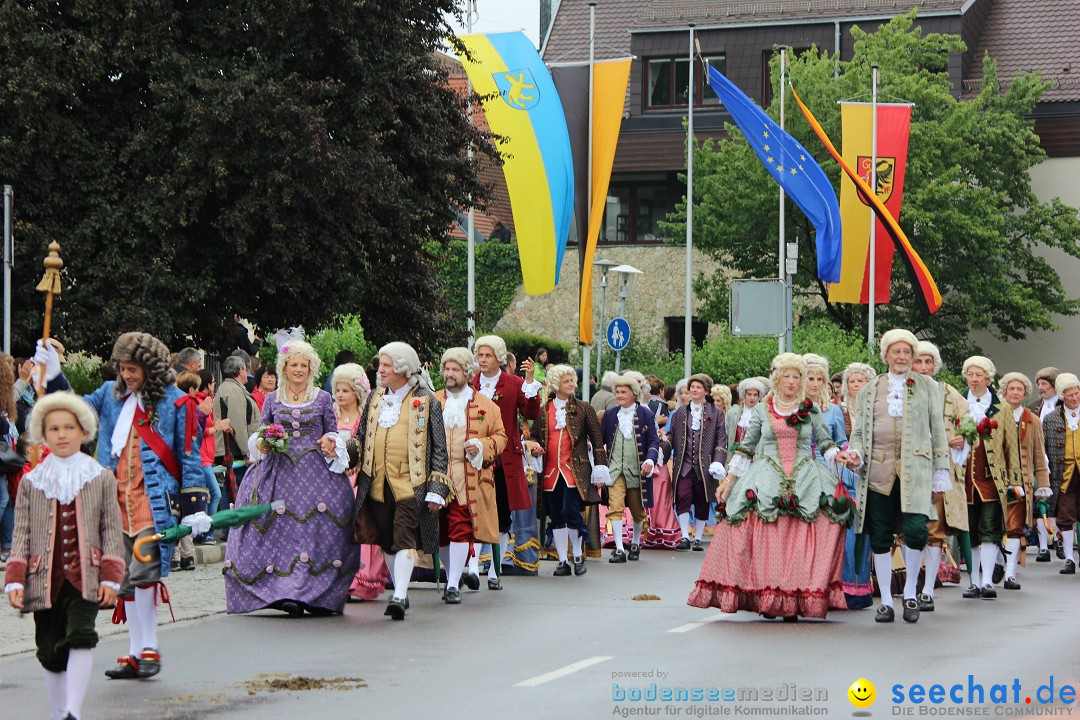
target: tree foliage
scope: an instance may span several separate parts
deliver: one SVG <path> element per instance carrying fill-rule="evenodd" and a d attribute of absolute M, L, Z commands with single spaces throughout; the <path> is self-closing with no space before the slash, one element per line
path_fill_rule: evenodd
<path fill-rule="evenodd" d="M 41 329 L 41 299 L 32 291 L 48 241 L 60 240 L 66 265 L 55 330 L 71 346 L 104 351 L 120 331 L 151 330 L 168 343 L 224 348 L 233 313 L 241 314 L 263 330 L 298 324 L 321 328 L 341 313 L 359 312 L 373 342 L 402 338 L 420 346 L 441 344 L 448 315 L 428 243 L 444 241 L 455 207 L 484 193 L 466 156 L 467 144 L 480 138 L 463 117 L 463 101 L 446 85 L 446 72 L 432 54 L 450 32 L 443 15 L 456 10 L 454 0 L 331 0 L 210 2 L 189 0 L 51 2 L 4 0 L 0 8 L 0 180 L 16 186 L 19 280 L 14 303 L 15 343 L 25 346 Z"/>
<path fill-rule="evenodd" d="M 517 245 L 492 242 L 475 244 L 475 325 L 478 332 L 485 332 L 493 328 L 509 306 L 522 282 L 521 267 Z M 432 251 L 439 254 L 440 275 L 444 284 L 451 314 L 450 320 L 456 337 L 463 338 L 467 335 L 467 242 L 463 240 L 452 240 L 443 251 L 436 246 Z"/>
<path fill-rule="evenodd" d="M 1051 247 L 1080 258 L 1080 222 L 1076 210 L 1058 201 L 1040 202 L 1031 189 L 1029 170 L 1045 158 L 1029 115 L 1048 85 L 1035 75 L 1020 75 L 1003 92 L 992 57 L 983 59 L 985 85 L 975 98 L 958 102 L 947 72 L 950 57 L 965 50 L 959 36 L 922 34 L 912 14 L 897 17 L 871 35 L 854 28 L 855 52 L 851 61 L 839 61 L 814 47 L 791 62 L 789 79 L 838 147 L 841 139 L 839 100 L 868 95 L 873 63 L 880 65 L 880 98 L 890 100 L 900 98 L 914 103 L 903 205 L 899 222 L 938 283 L 945 301 L 941 310 L 929 318 L 918 312 L 909 280 L 897 255 L 893 271 L 892 303 L 878 308 L 878 327 L 908 327 L 937 342 L 952 363 L 977 349 L 968 337 L 972 330 L 987 329 L 1002 339 L 1023 339 L 1028 331 L 1054 329 L 1053 316 L 1080 313 L 1080 301 L 1068 295 L 1058 273 L 1042 252 Z M 778 236 L 778 189 L 735 125 L 728 125 L 729 139 L 707 143 L 695 152 L 695 246 L 747 277 L 776 276 Z M 815 278 L 817 261 L 811 225 L 789 200 L 785 241 L 798 243 L 800 256 L 794 291 L 806 301 L 803 318 L 826 317 L 848 331 L 866 327 L 866 306 L 829 304 L 826 287 Z M 838 189 L 840 171 L 799 112 L 788 110 L 785 126 L 812 152 Z M 727 278 L 720 275 L 699 280 L 698 292 L 709 299 L 705 313 L 712 322 L 727 319 Z M 774 101 L 767 112 L 776 119 L 779 112 L 778 57 L 773 60 Z M 685 232 L 685 203 L 672 218 L 675 237 Z"/>

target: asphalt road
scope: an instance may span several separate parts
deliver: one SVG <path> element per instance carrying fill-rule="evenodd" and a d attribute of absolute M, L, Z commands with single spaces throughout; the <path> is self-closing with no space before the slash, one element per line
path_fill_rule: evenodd
<path fill-rule="evenodd" d="M 1080 717 L 1080 706 L 1059 702 L 1062 685 L 1080 688 L 1080 576 L 1058 576 L 1059 561 L 1021 568 L 1022 591 L 1000 591 L 998 600 L 963 600 L 956 586 L 938 590 L 937 610 L 914 624 L 875 625 L 872 610 L 832 613 L 826 621 L 768 622 L 746 612 L 728 616 L 684 604 L 704 554 L 645 550 L 641 562 L 616 565 L 590 559 L 585 577 L 552 578 L 553 563 L 543 563 L 540 578 L 506 577 L 503 592 L 465 592 L 462 606 L 444 606 L 431 585 L 415 584 L 410 592 L 412 607 L 404 623 L 383 617 L 383 602 L 349 604 L 344 617 L 288 619 L 277 612 L 238 617 L 219 614 L 160 626 L 163 673 L 147 681 L 107 681 L 101 673 L 127 648 L 125 635 L 105 637 L 98 648 L 84 719 L 294 718 L 347 720 L 374 717 L 499 718 L 705 717 L 709 716 L 822 717 L 978 716 L 999 717 L 1041 713 Z M 40 667 L 29 651 L 0 659 L 0 718 L 48 718 Z M 931 685 L 942 684 L 946 701 L 893 704 L 893 686 Z M 877 701 L 864 711 L 853 708 L 846 691 L 859 677 L 876 685 Z M 968 685 L 981 685 L 987 703 L 995 684 L 1006 685 L 1008 704 L 968 704 Z M 1053 675 L 1056 704 L 1040 705 L 1037 692 Z M 654 682 L 658 698 L 669 690 L 672 701 L 633 701 L 635 689 L 649 699 Z M 196 581 L 191 573 L 174 578 L 174 597 Z M 702 688 L 701 700 L 680 700 L 679 691 Z M 947 700 L 951 686 L 958 684 L 962 705 Z M 197 574 L 204 588 L 214 573 L 213 567 Z M 632 600 L 639 594 L 657 595 L 659 600 Z"/>

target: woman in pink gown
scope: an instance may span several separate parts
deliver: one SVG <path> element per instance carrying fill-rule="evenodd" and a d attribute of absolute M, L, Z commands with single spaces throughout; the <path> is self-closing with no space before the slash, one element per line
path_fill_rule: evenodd
<path fill-rule="evenodd" d="M 370 390 L 370 384 L 362 368 L 354 362 L 338 366 L 334 371 L 334 407 L 340 433 L 355 437 L 361 421 L 361 408 Z M 361 565 L 349 588 L 349 601 L 362 601 L 376 599 L 385 589 L 385 582 L 389 575 L 381 549 L 377 546 L 361 545 Z M 355 480 L 359 468 L 355 468 L 347 474 L 355 491 Z"/>

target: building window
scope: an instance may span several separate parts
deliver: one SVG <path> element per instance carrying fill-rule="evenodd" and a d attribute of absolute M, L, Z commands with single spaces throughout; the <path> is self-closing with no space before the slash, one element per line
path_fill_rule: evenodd
<path fill-rule="evenodd" d="M 684 338 L 685 316 L 666 317 L 665 322 L 668 338 L 668 352 L 678 352 L 684 350 Z M 691 323 L 691 335 L 693 343 L 697 346 L 704 345 L 709 327 L 707 322 L 692 318 Z"/>
<path fill-rule="evenodd" d="M 611 178 L 599 240 L 600 244 L 656 244 L 664 242 L 668 235 L 660 225 L 674 210 L 686 191 L 679 183 L 677 173 L 650 173 Z"/>
<path fill-rule="evenodd" d="M 689 58 L 661 58 L 649 59 L 646 64 L 646 109 L 665 109 L 684 108 L 688 106 L 690 63 Z M 701 64 L 695 62 L 694 92 L 695 106 L 719 105 L 719 100 L 709 86 L 701 71 Z M 708 65 L 722 72 L 726 72 L 726 63 L 724 54 L 704 58 Z"/>

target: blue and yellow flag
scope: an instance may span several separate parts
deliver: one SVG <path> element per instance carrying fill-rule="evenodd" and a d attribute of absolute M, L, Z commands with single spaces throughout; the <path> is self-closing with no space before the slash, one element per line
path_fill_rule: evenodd
<path fill-rule="evenodd" d="M 818 263 L 817 277 L 824 282 L 838 282 L 841 277 L 842 245 L 840 210 L 836 193 L 821 167 L 801 144 L 774 121 L 743 92 L 715 68 L 709 67 L 709 83 L 767 170 L 811 221 L 815 228 Z"/>
<path fill-rule="evenodd" d="M 459 37 L 472 58 L 461 57 L 462 64 L 478 94 L 490 97 L 482 104 L 491 131 L 505 138 L 499 148 L 504 158 L 503 169 L 513 214 L 525 291 L 532 296 L 553 291 L 558 281 L 562 259 L 568 240 L 573 211 L 573 163 L 568 132 L 562 105 L 550 74 L 530 40 L 521 31 L 482 35 L 468 35 Z"/>

